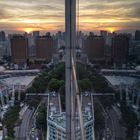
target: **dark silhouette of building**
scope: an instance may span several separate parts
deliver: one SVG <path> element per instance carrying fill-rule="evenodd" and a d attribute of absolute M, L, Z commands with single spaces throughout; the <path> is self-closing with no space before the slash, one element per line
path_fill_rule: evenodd
<path fill-rule="evenodd" d="M 51 61 L 53 53 L 53 38 L 49 35 L 47 36 L 43 36 L 36 38 L 35 42 L 36 52 L 36 61 L 41 62 L 47 63 Z"/>
<path fill-rule="evenodd" d="M 136 30 L 135 35 L 135 39 L 136 41 L 140 41 L 140 30 Z"/>
<path fill-rule="evenodd" d="M 108 32 L 104 30 L 101 30 L 100 33 L 101 36 L 106 37 L 107 37 Z"/>
<path fill-rule="evenodd" d="M 6 40 L 5 33 L 4 31 L 0 31 L 0 41 L 5 41 Z"/>
<path fill-rule="evenodd" d="M 127 64 L 128 60 L 129 50 L 129 36 L 126 34 L 120 34 L 113 36 L 112 41 L 112 55 L 113 63 L 117 65 L 118 66 L 122 66 L 123 64 Z"/>
<path fill-rule="evenodd" d="M 87 54 L 90 61 L 103 61 L 104 59 L 104 49 L 105 41 L 103 36 L 94 36 L 93 32 L 92 34 L 91 32 L 90 34 L 86 39 L 84 44 L 85 50 Z"/>
<path fill-rule="evenodd" d="M 18 35 L 14 36 L 11 38 L 11 52 L 12 62 L 19 65 L 23 65 L 27 63 L 28 57 L 28 39 L 26 37 Z"/>
<path fill-rule="evenodd" d="M 35 38 L 40 36 L 40 32 L 38 31 L 33 31 L 33 37 Z"/>

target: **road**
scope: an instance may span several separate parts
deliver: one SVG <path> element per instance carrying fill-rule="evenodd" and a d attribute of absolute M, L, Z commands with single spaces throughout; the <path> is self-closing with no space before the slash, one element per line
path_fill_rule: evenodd
<path fill-rule="evenodd" d="M 109 117 L 107 122 L 108 126 L 108 133 L 112 133 L 109 135 L 112 135 L 111 139 L 110 138 L 106 140 L 125 140 L 126 140 L 125 135 L 125 128 L 121 126 L 119 119 L 120 121 L 120 117 L 119 112 L 118 112 L 115 110 L 114 109 L 112 106 L 111 108 L 106 110 L 107 112 Z"/>
<path fill-rule="evenodd" d="M 98 99 L 99 98 L 93 98 L 95 99 L 94 101 L 99 104 L 101 108 L 105 119 L 105 130 L 103 136 L 105 140 L 126 140 L 125 135 L 125 129 L 121 126 L 120 122 L 121 116 L 120 110 L 115 106 L 112 106 L 112 107 L 108 109 L 104 109 L 104 107 Z"/>
<path fill-rule="evenodd" d="M 44 97 L 38 106 L 35 112 L 34 113 L 33 118 L 32 116 L 32 121 L 30 127 L 31 125 L 30 130 L 29 134 L 30 132 L 29 136 L 30 134 L 30 140 L 38 140 L 41 136 L 42 133 L 36 128 L 36 117 L 38 110 L 40 106 L 40 105 L 45 103 L 47 106 L 48 102 L 48 97 Z"/>
<path fill-rule="evenodd" d="M 29 109 L 27 109 L 24 114 L 23 117 L 22 122 L 18 129 L 18 133 L 16 137 L 16 139 L 21 140 L 28 140 L 29 138 L 29 133 L 32 126 L 31 123 L 32 125 L 31 121 L 32 123 L 31 119 L 34 111 Z"/>

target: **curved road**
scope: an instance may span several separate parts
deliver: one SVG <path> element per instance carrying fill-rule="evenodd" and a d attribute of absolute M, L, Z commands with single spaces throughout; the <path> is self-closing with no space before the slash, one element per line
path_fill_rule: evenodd
<path fill-rule="evenodd" d="M 120 117 L 116 111 L 115 112 L 114 108 L 110 107 L 112 108 L 106 110 L 109 116 L 110 120 L 108 120 L 108 125 L 112 133 L 113 137 L 112 136 L 111 140 L 126 140 L 125 135 L 125 128 L 121 126 L 123 125 L 120 124 Z"/>
<path fill-rule="evenodd" d="M 22 122 L 18 129 L 18 133 L 16 139 L 21 140 L 28 140 L 29 138 L 29 133 L 32 126 L 31 123 L 32 125 L 31 120 L 32 116 L 34 111 L 29 109 L 27 109 L 24 114 L 23 117 Z"/>

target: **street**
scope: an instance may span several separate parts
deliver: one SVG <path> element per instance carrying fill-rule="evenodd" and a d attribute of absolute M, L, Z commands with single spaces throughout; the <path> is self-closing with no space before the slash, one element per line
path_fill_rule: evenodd
<path fill-rule="evenodd" d="M 16 137 L 16 139 L 21 140 L 28 140 L 29 138 L 29 133 L 32 126 L 31 123 L 32 125 L 31 119 L 34 111 L 29 109 L 27 109 L 23 116 L 22 122 L 18 129 L 18 133 Z"/>
<path fill-rule="evenodd" d="M 107 112 L 109 117 L 107 121 L 108 128 L 110 131 L 110 136 L 112 136 L 111 139 L 112 140 L 126 140 L 125 137 L 125 128 L 122 127 L 119 120 L 120 120 L 120 116 L 118 114 L 114 109 L 114 108 L 111 107 L 110 109 L 106 109 L 106 113 Z M 107 140 L 110 140 L 110 139 L 107 138 Z M 108 135 L 107 133 L 106 136 Z"/>

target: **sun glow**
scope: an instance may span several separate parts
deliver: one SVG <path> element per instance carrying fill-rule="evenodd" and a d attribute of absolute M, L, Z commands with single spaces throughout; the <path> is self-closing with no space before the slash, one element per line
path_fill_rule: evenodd
<path fill-rule="evenodd" d="M 116 30 L 113 28 L 107 28 L 107 32 L 108 30 L 111 34 L 112 33 Z"/>
<path fill-rule="evenodd" d="M 30 32 L 34 31 L 34 28 L 25 28 L 22 30 L 28 33 L 32 33 Z"/>
<path fill-rule="evenodd" d="M 40 28 L 20 28 L 17 30 L 21 31 L 29 33 L 28 34 L 34 31 L 39 30 L 40 32 Z"/>

